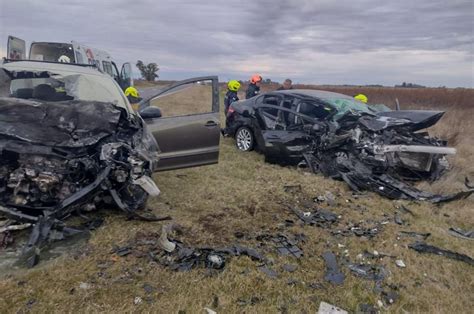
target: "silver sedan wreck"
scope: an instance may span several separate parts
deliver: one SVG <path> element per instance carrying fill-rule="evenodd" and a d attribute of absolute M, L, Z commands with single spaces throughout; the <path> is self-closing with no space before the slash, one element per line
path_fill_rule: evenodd
<path fill-rule="evenodd" d="M 148 196 L 158 196 L 160 191 L 152 179 L 152 173 L 160 168 L 160 157 L 165 156 L 161 170 L 216 163 L 218 156 L 219 132 L 217 112 L 208 113 L 203 119 L 209 120 L 215 115 L 215 129 L 205 126 L 206 133 L 197 133 L 209 147 L 187 147 L 193 154 L 186 151 L 186 143 L 172 146 L 166 144 L 180 139 L 175 136 L 184 136 L 187 129 L 196 129 L 199 116 L 194 116 L 192 123 L 181 117 L 170 118 L 161 122 L 161 111 L 155 107 L 144 108 L 140 114 L 134 112 L 118 84 L 109 76 L 87 66 L 27 61 L 5 62 L 0 69 L 0 215 L 8 218 L 11 223 L 0 230 L 15 230 L 25 227 L 34 227 L 25 252 L 30 267 L 38 262 L 37 247 L 43 245 L 54 233 L 54 238 L 62 238 L 78 231 L 66 227 L 63 220 L 75 212 L 89 211 L 103 204 L 115 205 L 132 217 L 154 220 L 158 217 L 145 216 L 139 212 L 146 206 Z M 213 88 L 217 89 L 217 77 L 209 77 Z M 212 107 L 218 109 L 218 98 L 214 98 Z M 165 154 L 159 147 L 159 142 L 164 142 Z M 179 121 L 179 126 L 168 127 L 174 121 Z M 160 133 L 163 124 L 167 132 Z"/>

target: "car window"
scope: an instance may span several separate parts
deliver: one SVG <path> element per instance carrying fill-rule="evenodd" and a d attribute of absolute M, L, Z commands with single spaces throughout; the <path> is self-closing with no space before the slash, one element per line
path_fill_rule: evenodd
<path fill-rule="evenodd" d="M 213 89 L 211 80 L 207 80 L 205 81 L 191 82 L 191 83 L 180 85 L 162 94 L 155 98 L 150 100 L 150 105 L 160 108 L 162 113 L 162 118 L 198 114 L 213 112 L 212 107 L 212 99 Z"/>
<path fill-rule="evenodd" d="M 322 104 L 317 103 L 315 102 L 307 101 L 303 101 L 298 104 L 297 108 L 297 112 L 298 112 L 307 116 L 321 120 L 326 118 L 331 112 L 331 108 Z"/>
<path fill-rule="evenodd" d="M 77 50 L 75 51 L 76 55 L 76 62 L 80 64 L 84 64 L 84 59 L 80 51 Z"/>
<path fill-rule="evenodd" d="M 265 95 L 263 98 L 262 104 L 267 105 L 279 106 L 280 105 L 281 97 L 273 95 Z"/>
<path fill-rule="evenodd" d="M 110 75 L 113 76 L 114 74 L 112 68 L 112 64 L 110 62 L 106 61 L 102 61 L 103 68 L 104 72 L 105 72 Z"/>
<path fill-rule="evenodd" d="M 276 108 L 272 108 L 264 107 L 259 109 L 259 111 L 264 123 L 267 130 L 286 130 L 288 123 L 288 122 L 285 116 L 285 112 Z"/>

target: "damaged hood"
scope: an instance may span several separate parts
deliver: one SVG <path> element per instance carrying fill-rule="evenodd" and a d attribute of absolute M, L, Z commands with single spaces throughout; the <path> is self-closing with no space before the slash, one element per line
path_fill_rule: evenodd
<path fill-rule="evenodd" d="M 360 124 L 372 131 L 380 131 L 384 129 L 396 127 L 403 127 L 413 131 L 415 131 L 430 127 L 438 122 L 444 114 L 444 111 L 416 110 L 401 110 L 399 111 L 394 111 L 380 112 L 373 116 L 364 116 L 359 119 Z"/>
<path fill-rule="evenodd" d="M 0 138 L 15 139 L 41 145 L 61 147 L 80 147 L 94 145 L 102 139 L 114 133 L 121 116 L 121 110 L 113 104 L 89 101 L 45 102 L 40 102 L 7 98 L 0 98 Z"/>

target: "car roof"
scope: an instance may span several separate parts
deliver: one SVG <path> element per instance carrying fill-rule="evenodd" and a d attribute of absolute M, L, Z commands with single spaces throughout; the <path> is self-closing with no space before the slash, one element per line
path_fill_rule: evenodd
<path fill-rule="evenodd" d="M 314 97 L 322 99 L 353 99 L 353 97 L 346 95 L 338 93 L 320 90 L 304 89 L 293 89 L 289 90 L 281 90 L 273 92 L 275 93 L 279 93 L 288 95 L 299 96 L 303 96 Z"/>
<path fill-rule="evenodd" d="M 56 74 L 65 75 L 69 75 L 74 73 L 79 74 L 93 75 L 102 76 L 107 76 L 107 74 L 100 72 L 97 68 L 88 65 L 72 64 L 52 62 L 32 61 L 13 61 L 0 64 L 0 68 L 3 68 L 10 72 L 11 71 L 44 71 L 51 72 Z"/>

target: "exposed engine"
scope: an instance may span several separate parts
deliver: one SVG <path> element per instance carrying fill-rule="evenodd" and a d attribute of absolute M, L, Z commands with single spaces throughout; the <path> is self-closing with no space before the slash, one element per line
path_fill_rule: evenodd
<path fill-rule="evenodd" d="M 152 135 L 148 133 L 141 119 L 127 114 L 125 110 L 111 104 L 81 101 L 53 102 L 39 102 L 7 98 L 0 98 L 0 213 L 13 221 L 33 226 L 27 248 L 28 264 L 32 266 L 37 263 L 38 255 L 36 248 L 48 241 L 52 229 L 65 235 L 73 234 L 78 231 L 66 228 L 62 220 L 75 211 L 81 212 L 95 209 L 97 204 L 105 203 L 114 204 L 131 216 L 144 217 L 136 212 L 145 206 L 149 195 L 156 196 L 161 193 L 151 178 L 152 173 L 157 161 L 158 146 Z"/>
<path fill-rule="evenodd" d="M 309 131 L 313 139 L 313 144 L 308 153 L 304 154 L 306 163 L 313 172 L 318 172 L 336 179 L 343 179 L 354 191 L 370 190 L 390 198 L 427 200 L 436 203 L 469 196 L 474 191 L 468 191 L 446 196 L 432 194 L 427 192 L 421 191 L 410 185 L 406 181 L 428 180 L 433 181 L 439 179 L 449 165 L 445 156 L 455 154 L 457 150 L 446 146 L 446 142 L 429 136 L 427 132 L 415 132 L 424 126 L 411 124 L 405 120 L 382 117 L 361 116 L 350 112 L 338 120 L 337 128 L 332 125 L 318 125 Z M 433 118 L 429 123 L 438 121 Z"/>

